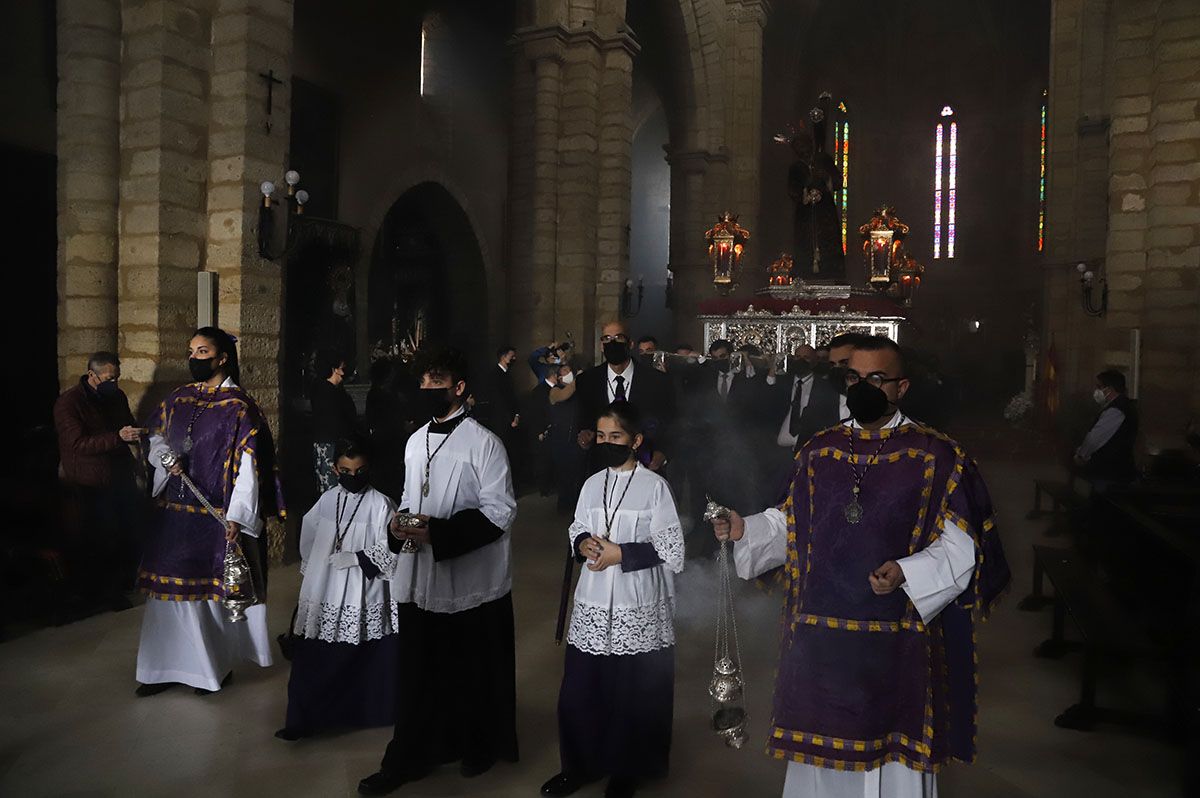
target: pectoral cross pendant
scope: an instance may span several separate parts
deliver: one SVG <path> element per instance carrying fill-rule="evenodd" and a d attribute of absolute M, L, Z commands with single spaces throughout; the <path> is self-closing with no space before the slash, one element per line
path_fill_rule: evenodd
<path fill-rule="evenodd" d="M 864 510 L 858 499 L 860 488 L 856 485 L 853 489 L 853 495 L 851 501 L 844 507 L 844 516 L 846 521 L 851 525 L 855 525 L 861 522 L 864 514 Z"/>
<path fill-rule="evenodd" d="M 422 485 L 422 496 L 427 498 L 430 494 L 430 483 L 427 478 Z"/>

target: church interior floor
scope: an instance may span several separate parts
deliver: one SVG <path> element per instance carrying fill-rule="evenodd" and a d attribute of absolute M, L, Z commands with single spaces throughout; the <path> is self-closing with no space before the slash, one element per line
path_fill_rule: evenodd
<path fill-rule="evenodd" d="M 103 615 L 62 627 L 43 629 L 0 645 L 0 794 L 11 796 L 193 796 L 352 795 L 359 779 L 375 770 L 391 730 L 371 730 L 289 743 L 272 738 L 284 717 L 288 668 L 283 660 L 270 669 L 241 666 L 229 688 L 203 698 L 179 687 L 152 698 L 135 698 L 133 672 L 142 608 Z M 1026 521 L 1034 479 L 1051 471 L 1022 462 L 984 462 L 1014 576 L 1013 588 L 991 620 L 980 628 L 981 695 L 978 763 L 946 767 L 939 782 L 942 796 L 984 798 L 1177 795 L 1182 749 L 1109 727 L 1086 734 L 1055 728 L 1053 717 L 1077 699 L 1079 655 L 1055 661 L 1034 659 L 1030 651 L 1049 634 L 1050 612 L 1020 613 L 1015 604 L 1030 589 L 1031 543 L 1043 535 L 1044 523 Z M 671 778 L 639 791 L 646 796 L 772 796 L 780 793 L 785 766 L 763 755 L 777 645 L 778 600 L 744 584 L 740 590 L 738 610 L 751 711 L 751 744 L 739 751 L 726 749 L 708 729 L 707 682 L 711 672 L 716 573 L 691 562 L 679 581 L 677 676 Z M 522 498 L 514 542 L 521 763 L 499 766 L 475 780 L 464 781 L 453 766 L 397 793 L 410 796 L 536 796 L 540 784 L 558 770 L 555 711 L 563 653 L 553 642 L 565 527 L 545 498 Z M 300 577 L 296 565 L 273 571 L 269 608 L 273 635 L 287 627 Z M 1128 695 L 1100 697 L 1158 707 L 1160 693 L 1149 676 Z M 600 796 L 603 785 L 592 785 L 578 795 Z"/>

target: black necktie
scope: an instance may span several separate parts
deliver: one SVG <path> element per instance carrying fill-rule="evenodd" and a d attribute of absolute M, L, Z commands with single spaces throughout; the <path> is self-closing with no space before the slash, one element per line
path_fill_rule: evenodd
<path fill-rule="evenodd" d="M 800 425 L 803 408 L 801 403 L 803 392 L 803 380 L 795 382 L 794 391 L 794 395 L 792 399 L 789 426 L 789 432 L 792 437 L 798 437 L 801 429 Z"/>
<path fill-rule="evenodd" d="M 626 400 L 625 379 L 621 374 L 614 377 L 614 383 L 615 383 L 613 392 L 614 396 L 614 401 L 622 401 Z"/>

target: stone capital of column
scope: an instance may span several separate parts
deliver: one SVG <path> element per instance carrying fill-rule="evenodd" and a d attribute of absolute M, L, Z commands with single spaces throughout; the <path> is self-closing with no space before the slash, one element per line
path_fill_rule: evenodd
<path fill-rule="evenodd" d="M 729 163 L 729 152 L 723 147 L 716 151 L 702 150 L 679 150 L 666 146 L 666 159 L 671 166 L 678 166 L 688 173 L 704 173 L 710 164 L 717 163 Z"/>
<path fill-rule="evenodd" d="M 563 59 L 563 52 L 568 41 L 569 31 L 560 25 L 522 28 L 515 31 L 508 43 L 513 49 L 521 51 L 530 61 L 551 60 L 561 63 Z"/>
<path fill-rule="evenodd" d="M 764 28 L 772 7 L 769 0 L 728 0 L 728 19 L 738 22 L 750 22 L 755 23 Z"/>

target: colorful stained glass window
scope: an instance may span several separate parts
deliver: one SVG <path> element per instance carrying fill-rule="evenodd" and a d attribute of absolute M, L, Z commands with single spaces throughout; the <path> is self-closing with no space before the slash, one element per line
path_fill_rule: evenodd
<path fill-rule="evenodd" d="M 939 121 L 935 130 L 934 210 L 933 217 L 933 258 L 951 258 L 955 257 L 957 172 L 957 123 L 954 119 L 954 110 L 948 105 L 943 107 L 940 115 L 946 120 Z"/>
<path fill-rule="evenodd" d="M 1037 247 L 1039 252 L 1044 251 L 1045 237 L 1046 200 L 1047 127 L 1048 91 L 1043 89 L 1040 113 L 1040 142 L 1038 199 L 1038 210 Z"/>
<path fill-rule="evenodd" d="M 848 192 L 850 125 L 847 104 L 843 101 L 838 103 L 835 121 L 834 154 L 835 166 L 840 173 L 841 180 L 837 198 L 840 211 L 841 239 L 844 255 L 847 249 L 848 213 Z"/>

